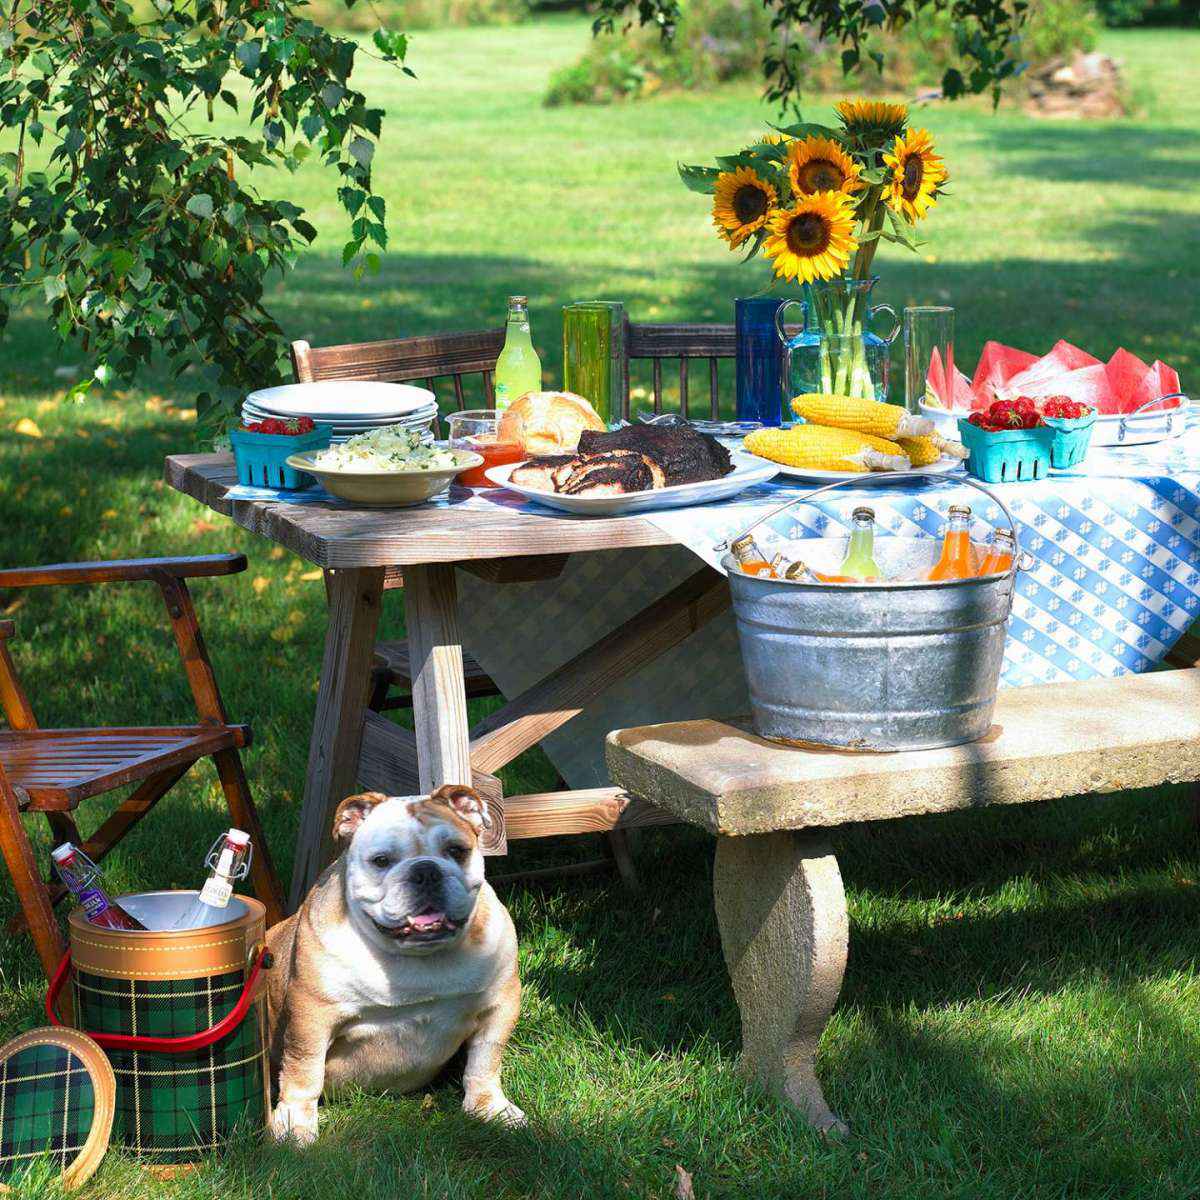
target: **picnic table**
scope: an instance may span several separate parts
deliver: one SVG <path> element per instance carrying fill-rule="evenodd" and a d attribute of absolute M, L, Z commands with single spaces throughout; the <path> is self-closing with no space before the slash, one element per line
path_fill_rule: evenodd
<path fill-rule="evenodd" d="M 328 837 L 333 807 L 359 785 L 399 794 L 470 779 L 487 800 L 494 823 L 485 849 L 503 854 L 508 839 L 601 831 L 674 819 L 608 780 L 603 740 L 611 729 L 748 711 L 744 680 L 716 543 L 812 485 L 776 480 L 732 501 L 696 508 L 613 518 L 574 517 L 550 511 L 500 490 L 473 494 L 457 487 L 431 505 L 407 510 L 362 510 L 314 494 L 301 503 L 229 497 L 237 479 L 230 455 L 169 457 L 165 476 L 173 487 L 325 570 L 329 615 L 293 876 L 292 903 L 297 904 L 333 851 Z M 1200 478 L 1195 434 L 1161 446 L 1090 455 L 1087 473 L 1074 472 L 1005 491 L 1036 562 L 1019 580 L 1003 678 L 1006 686 L 1101 678 L 1149 670 L 1167 656 L 1200 607 Z M 383 592 L 403 585 L 413 672 L 414 731 L 409 732 L 367 707 L 371 662 Z M 868 486 L 881 533 L 937 534 L 947 504 L 978 497 L 966 488 L 913 489 L 876 481 Z M 560 791 L 505 797 L 495 773 L 525 750 L 541 743 L 568 786 Z M 865 491 L 854 487 L 844 499 L 792 509 L 783 536 L 823 535 L 844 526 Z M 470 731 L 462 653 L 465 643 L 508 700 Z"/>

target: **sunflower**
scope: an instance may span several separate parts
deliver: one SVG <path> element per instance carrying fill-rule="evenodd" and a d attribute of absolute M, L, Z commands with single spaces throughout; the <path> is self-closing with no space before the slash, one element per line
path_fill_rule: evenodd
<path fill-rule="evenodd" d="M 822 191 L 837 191 L 852 193 L 861 190 L 864 185 L 859 176 L 861 168 L 843 149 L 837 142 L 830 138 L 810 136 L 801 141 L 795 141 L 788 146 L 788 172 L 793 192 L 797 195 L 807 195 Z"/>
<path fill-rule="evenodd" d="M 759 140 L 759 144 L 778 145 L 786 145 L 795 140 L 789 135 L 773 131 L 762 136 Z"/>
<path fill-rule="evenodd" d="M 847 131 L 853 135 L 876 134 L 883 136 L 896 136 L 903 130 L 908 118 L 907 105 L 877 100 L 856 99 L 839 101 L 834 107 Z"/>
<path fill-rule="evenodd" d="M 889 206 L 912 223 L 923 218 L 936 202 L 941 186 L 948 179 L 948 172 L 941 157 L 935 153 L 932 138 L 926 129 L 908 130 L 904 137 L 896 136 L 892 151 L 883 155 L 884 164 L 891 170 L 891 178 L 885 182 L 885 193 Z"/>
<path fill-rule="evenodd" d="M 721 235 L 734 250 L 764 226 L 777 198 L 777 189 L 751 168 L 742 166 L 732 171 L 719 174 L 714 188 L 713 221 Z"/>
<path fill-rule="evenodd" d="M 854 201 L 846 193 L 838 191 L 822 191 L 800 197 L 791 207 L 774 212 L 768 223 L 769 232 L 764 242 L 763 252 L 772 262 L 776 275 L 805 282 L 832 278 L 846 270 L 851 255 L 859 246 L 853 235 L 854 221 Z"/>

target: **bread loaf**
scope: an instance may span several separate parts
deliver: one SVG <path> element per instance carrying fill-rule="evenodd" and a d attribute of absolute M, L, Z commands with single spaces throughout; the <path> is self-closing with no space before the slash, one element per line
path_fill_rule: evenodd
<path fill-rule="evenodd" d="M 498 432 L 499 441 L 518 442 L 530 456 L 573 453 L 584 430 L 604 431 L 606 426 L 589 402 L 581 396 L 565 392 L 544 391 L 527 393 L 514 400 L 500 418 Z"/>

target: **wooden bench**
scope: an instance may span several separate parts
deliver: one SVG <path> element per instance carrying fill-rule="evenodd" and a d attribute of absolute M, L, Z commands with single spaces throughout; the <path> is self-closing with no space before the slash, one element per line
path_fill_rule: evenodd
<path fill-rule="evenodd" d="M 1200 780 L 1200 669 L 1181 670 L 1001 691 L 991 733 L 974 744 L 930 751 L 878 754 L 789 747 L 760 739 L 739 723 L 702 720 L 613 731 L 607 739 L 607 762 L 614 783 L 662 810 L 717 835 L 713 894 L 722 945 L 742 1020 L 744 1073 L 798 1107 L 817 1128 L 844 1133 L 846 1126 L 829 1110 L 813 1067 L 817 1044 L 840 991 L 848 947 L 848 917 L 841 875 L 825 830 L 848 824 Z"/>

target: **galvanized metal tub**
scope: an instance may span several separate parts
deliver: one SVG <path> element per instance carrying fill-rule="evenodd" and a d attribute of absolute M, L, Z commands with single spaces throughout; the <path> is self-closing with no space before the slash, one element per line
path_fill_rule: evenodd
<path fill-rule="evenodd" d="M 876 537 L 875 556 L 885 576 L 906 575 L 906 581 L 865 584 L 825 584 L 761 578 L 740 573 L 731 555 L 725 556 L 755 731 L 768 739 L 877 751 L 924 749 L 961 744 L 983 738 L 991 725 L 1018 563 L 1004 575 L 932 583 L 920 580 L 941 553 L 938 538 Z M 836 573 L 846 547 L 846 536 L 793 542 L 795 553 L 818 572 Z"/>

